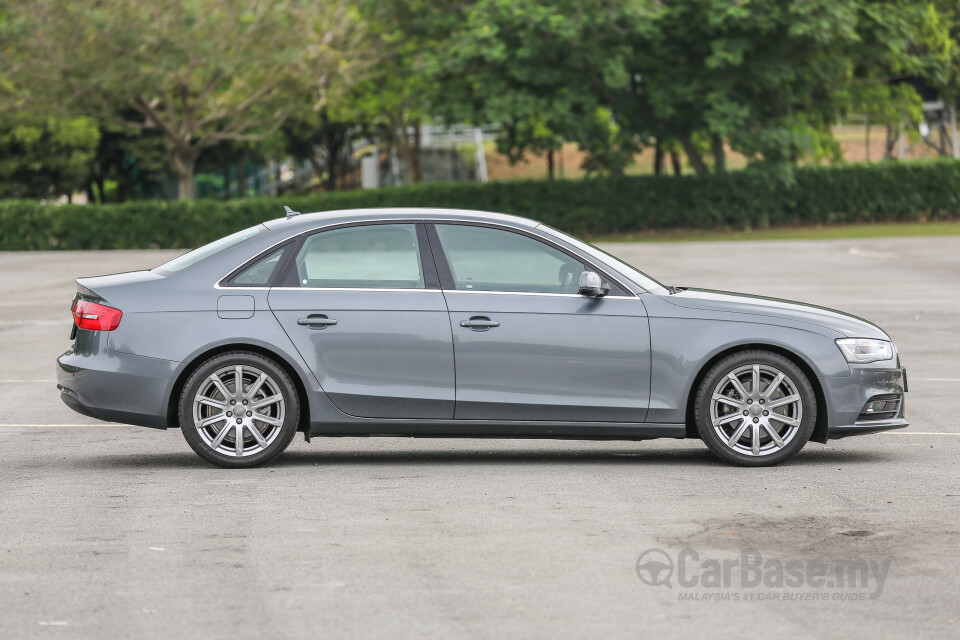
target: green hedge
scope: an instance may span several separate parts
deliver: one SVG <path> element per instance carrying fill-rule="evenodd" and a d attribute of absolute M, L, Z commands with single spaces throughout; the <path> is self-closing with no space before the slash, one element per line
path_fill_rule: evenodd
<path fill-rule="evenodd" d="M 524 215 L 575 233 L 596 235 L 620 232 L 676 228 L 760 228 L 775 226 L 954 218 L 960 215 L 960 161 L 938 161 L 799 168 L 789 181 L 752 170 L 702 177 L 646 176 L 559 181 L 525 181 L 489 183 L 449 183 L 293 197 L 244 199 L 225 202 L 210 200 L 191 202 L 145 201 L 116 205 L 47 205 L 26 201 L 0 201 L 0 250 L 179 248 L 196 247 L 233 231 L 283 215 L 283 203 L 303 212 L 356 208 L 410 206 L 476 209 Z"/>

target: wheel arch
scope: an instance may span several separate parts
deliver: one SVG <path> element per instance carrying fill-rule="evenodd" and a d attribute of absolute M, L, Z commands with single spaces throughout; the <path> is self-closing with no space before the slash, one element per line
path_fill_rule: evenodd
<path fill-rule="evenodd" d="M 797 353 L 779 345 L 756 341 L 726 347 L 709 357 L 700 368 L 687 392 L 685 418 L 686 438 L 699 438 L 695 422 L 695 406 L 697 392 L 703 379 L 707 373 L 718 361 L 737 352 L 751 350 L 766 350 L 786 357 L 799 367 L 807 377 L 814 391 L 817 405 L 817 416 L 813 432 L 810 440 L 817 442 L 825 443 L 827 438 L 828 420 L 826 400 L 822 386 L 811 365 Z"/>
<path fill-rule="evenodd" d="M 249 351 L 266 357 L 274 361 L 284 370 L 294 383 L 300 405 L 299 420 L 297 430 L 302 431 L 309 437 L 310 429 L 310 401 L 306 386 L 296 367 L 282 354 L 275 350 L 259 344 L 239 342 L 230 342 L 211 347 L 192 356 L 183 363 L 171 389 L 167 402 L 167 413 L 166 418 L 168 428 L 179 428 L 179 399 L 188 378 L 200 363 L 219 354 L 234 351 Z"/>

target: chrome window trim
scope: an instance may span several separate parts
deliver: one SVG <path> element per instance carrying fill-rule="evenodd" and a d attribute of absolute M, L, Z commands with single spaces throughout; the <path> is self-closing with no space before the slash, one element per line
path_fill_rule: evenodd
<path fill-rule="evenodd" d="M 562 293 L 524 292 L 500 291 L 470 290 L 414 289 L 382 288 L 347 288 L 325 287 L 310 288 L 306 287 L 256 287 L 260 289 L 267 289 L 281 291 L 326 291 L 379 292 L 422 292 L 448 294 L 455 293 L 498 295 L 513 295 L 559 297 L 580 298 L 586 297 L 580 294 Z M 617 298 L 630 299 L 626 296 L 614 296 Z M 229 287 L 233 289 L 240 287 Z"/>
<path fill-rule="evenodd" d="M 335 287 L 281 287 L 271 287 L 270 290 L 283 291 L 327 291 L 331 292 L 336 291 L 369 292 L 418 292 L 443 293 L 442 289 L 412 288 L 408 289 L 398 288 L 367 288 L 345 287 L 341 288 Z"/>

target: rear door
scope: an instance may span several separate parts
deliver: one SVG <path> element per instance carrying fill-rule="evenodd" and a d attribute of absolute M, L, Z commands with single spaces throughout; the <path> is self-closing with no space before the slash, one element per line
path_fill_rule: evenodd
<path fill-rule="evenodd" d="M 582 260 L 538 238 L 507 229 L 473 224 L 437 223 L 430 228 L 430 238 L 447 301 L 454 340 L 456 375 L 456 419 L 589 422 L 643 422 L 649 403 L 650 377 L 649 325 L 644 306 L 636 296 L 614 286 L 608 297 L 590 298 L 578 294 L 579 277 L 586 267 Z"/>
<path fill-rule="evenodd" d="M 281 287 L 272 288 L 268 297 L 271 309 L 333 403 L 343 412 L 357 417 L 451 419 L 454 412 L 454 370 L 452 340 L 446 307 L 433 260 L 427 246 L 424 225 L 412 222 L 347 225 L 318 232 L 305 238 Z"/>

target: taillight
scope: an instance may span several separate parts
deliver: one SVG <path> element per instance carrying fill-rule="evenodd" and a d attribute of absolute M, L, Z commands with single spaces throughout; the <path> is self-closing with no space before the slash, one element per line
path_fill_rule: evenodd
<path fill-rule="evenodd" d="M 73 313 L 76 326 L 81 329 L 100 331 L 111 331 L 117 328 L 122 318 L 122 311 L 103 305 L 79 299 L 74 306 Z"/>

